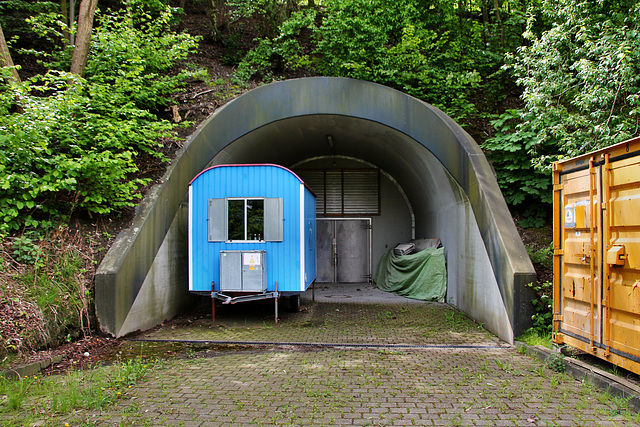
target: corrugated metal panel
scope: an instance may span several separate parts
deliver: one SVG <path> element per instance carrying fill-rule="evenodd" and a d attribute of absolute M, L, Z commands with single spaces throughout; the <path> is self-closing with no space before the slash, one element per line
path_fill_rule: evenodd
<path fill-rule="evenodd" d="M 344 215 L 358 215 L 379 214 L 379 174 L 377 170 L 344 170 Z"/>
<path fill-rule="evenodd" d="M 317 197 L 316 207 L 318 216 L 347 216 L 380 215 L 380 209 L 379 170 L 375 169 L 305 169 L 296 171 L 313 190 Z"/>
<path fill-rule="evenodd" d="M 324 212 L 325 208 L 325 195 L 324 190 L 325 186 L 324 175 L 323 171 L 319 170 L 298 170 L 296 172 L 313 191 L 316 196 L 316 209 L 319 215 Z"/>
<path fill-rule="evenodd" d="M 343 211 L 342 171 L 327 170 L 329 171 L 325 171 L 325 184 L 324 188 L 325 198 L 324 215 L 341 215 Z"/>
<path fill-rule="evenodd" d="M 640 155 L 632 158 L 612 162 L 609 176 L 605 181 L 609 190 L 605 196 L 608 201 L 609 222 L 604 228 L 608 246 L 605 273 L 609 278 L 609 284 L 608 307 L 608 321 L 604 332 L 605 344 L 624 353 L 640 358 L 640 227 L 640 209 Z"/>
<path fill-rule="evenodd" d="M 640 374 L 640 214 L 640 139 L 635 139 L 577 158 L 554 164 L 554 342 L 568 344 Z"/>

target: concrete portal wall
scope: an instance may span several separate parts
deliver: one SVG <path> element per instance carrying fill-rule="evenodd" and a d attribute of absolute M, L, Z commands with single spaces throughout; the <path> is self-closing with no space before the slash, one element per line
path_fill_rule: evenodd
<path fill-rule="evenodd" d="M 360 138 L 341 146 L 352 157 L 360 157 L 385 169 L 387 158 L 394 157 L 392 174 L 404 189 L 415 210 L 417 236 L 434 228 L 444 234 L 443 242 L 449 247 L 449 266 L 455 273 L 455 303 L 507 342 L 530 324 L 530 296 L 525 285 L 535 279 L 535 273 L 513 223 L 492 171 L 479 147 L 457 124 L 436 108 L 393 89 L 362 81 L 338 78 L 312 78 L 280 82 L 258 88 L 230 102 L 208 119 L 188 141 L 182 153 L 170 166 L 160 185 L 153 189 L 141 204 L 133 226 L 120 235 L 105 257 L 96 274 L 96 311 L 102 330 L 117 336 L 160 322 L 181 310 L 188 302 L 186 287 L 175 281 L 181 276 L 184 254 L 180 252 L 180 239 L 167 237 L 167 233 L 180 233 L 180 209 L 186 193 L 188 182 L 214 158 L 231 162 L 253 161 L 249 152 L 236 149 L 246 143 L 253 146 L 252 155 L 260 155 L 262 161 L 290 165 L 315 155 L 310 150 L 326 146 L 326 134 L 318 134 L 333 123 L 335 132 L 347 131 L 352 126 L 362 130 Z M 303 137 L 297 143 L 290 140 L 283 146 L 282 138 L 268 138 L 269 133 L 288 126 Z M 427 165 L 436 161 L 446 173 L 445 182 L 435 180 Z M 488 327 L 496 308 L 507 315 L 496 327 Z M 440 198 L 431 193 L 462 193 L 461 203 L 456 197 Z M 260 134 L 268 139 L 251 142 L 252 134 Z M 367 122 L 379 133 L 368 135 Z M 314 130 L 314 122 L 321 126 Z"/>

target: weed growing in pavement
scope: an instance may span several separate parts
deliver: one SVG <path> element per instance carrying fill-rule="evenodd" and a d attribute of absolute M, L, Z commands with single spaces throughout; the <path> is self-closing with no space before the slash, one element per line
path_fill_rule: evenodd
<path fill-rule="evenodd" d="M 640 423 L 640 413 L 631 410 L 629 406 L 630 396 L 612 396 L 608 388 L 603 392 L 598 392 L 592 384 L 585 383 L 583 387 L 596 395 L 598 402 L 606 406 L 608 408 L 598 411 L 608 416 L 621 417 L 626 420 L 636 423 Z"/>
<path fill-rule="evenodd" d="M 621 373 L 618 366 L 613 364 L 607 369 L 605 369 L 614 375 L 619 376 L 621 375 Z"/>
<path fill-rule="evenodd" d="M 502 370 L 506 372 L 510 372 L 512 368 L 510 364 L 508 363 L 506 363 L 499 359 L 494 359 L 495 362 L 498 367 Z"/>
<path fill-rule="evenodd" d="M 124 413 L 135 414 L 140 413 L 141 407 L 141 406 L 140 402 L 133 402 L 127 407 L 123 410 Z"/>
<path fill-rule="evenodd" d="M 463 424 L 462 416 L 460 414 L 456 414 L 454 418 L 452 418 L 449 420 L 452 426 L 462 426 Z"/>
<path fill-rule="evenodd" d="M 545 372 L 544 370 L 544 366 L 540 365 L 536 365 L 531 368 L 531 372 L 532 372 L 538 376 L 540 377 L 544 377 Z"/>
<path fill-rule="evenodd" d="M 563 355 L 556 353 L 552 353 L 546 358 L 546 363 L 548 367 L 556 372 L 563 373 L 566 369 L 565 363 Z"/>

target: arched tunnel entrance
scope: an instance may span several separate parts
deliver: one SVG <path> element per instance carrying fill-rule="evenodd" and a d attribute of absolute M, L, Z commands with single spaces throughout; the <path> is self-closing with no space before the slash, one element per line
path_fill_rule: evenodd
<path fill-rule="evenodd" d="M 381 255 L 393 245 L 415 238 L 440 238 L 445 246 L 448 276 L 447 300 L 508 342 L 529 325 L 531 313 L 530 294 L 526 284 L 535 280 L 535 273 L 516 231 L 491 169 L 477 144 L 458 125 L 436 108 L 392 89 L 367 82 L 338 78 L 309 78 L 276 83 L 258 88 L 232 101 L 209 118 L 188 141 L 183 152 L 171 166 L 163 180 L 142 203 L 133 226 L 118 238 L 101 264 L 96 277 L 96 308 L 101 328 L 116 336 L 151 327 L 176 314 L 190 304 L 186 283 L 186 193 L 188 181 L 209 165 L 236 163 L 274 163 L 292 169 L 311 184 L 322 173 L 323 179 L 321 218 L 365 218 L 371 221 L 369 264 L 364 276 L 372 274 Z M 338 188 L 326 183 L 328 174 L 343 181 L 345 172 L 365 177 L 375 174 L 378 203 L 360 203 L 350 211 L 344 211 L 344 195 L 336 196 Z M 329 192 L 338 198 L 339 202 L 330 201 Z"/>

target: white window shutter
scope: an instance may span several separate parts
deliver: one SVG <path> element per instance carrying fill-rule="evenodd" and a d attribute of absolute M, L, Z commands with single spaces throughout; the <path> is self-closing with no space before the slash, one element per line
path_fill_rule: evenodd
<path fill-rule="evenodd" d="M 283 198 L 266 198 L 264 206 L 264 241 L 283 241 Z"/>
<path fill-rule="evenodd" d="M 219 241 L 225 241 L 226 237 L 225 199 L 209 199 L 208 212 L 208 241 L 212 242 Z"/>

